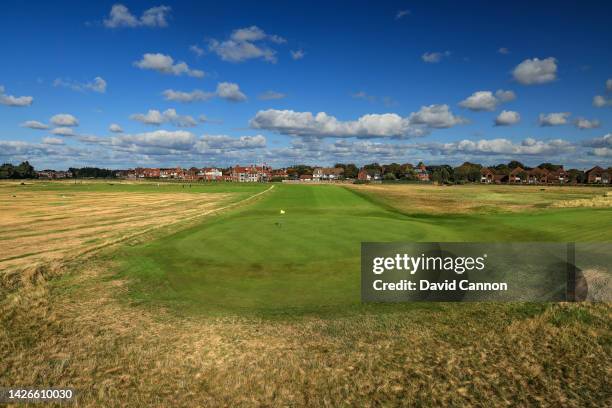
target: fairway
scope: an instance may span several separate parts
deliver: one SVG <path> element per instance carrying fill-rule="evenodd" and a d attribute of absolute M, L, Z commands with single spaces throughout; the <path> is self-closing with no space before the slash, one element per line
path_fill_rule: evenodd
<path fill-rule="evenodd" d="M 139 301 L 159 303 L 184 311 L 215 313 L 276 315 L 283 314 L 295 316 L 301 313 L 340 313 L 360 308 L 360 243 L 370 241 L 522 242 L 612 241 L 612 211 L 605 209 L 531 209 L 520 212 L 452 214 L 405 214 L 406 202 L 392 200 L 375 192 L 359 192 L 340 186 L 277 185 L 276 189 L 251 205 L 222 214 L 181 232 L 144 244 L 122 249 L 115 257 L 118 264 L 118 277 L 128 277 L 131 296 Z M 512 201 L 512 190 L 505 190 L 504 200 Z M 435 208 L 437 202 L 432 198 L 430 205 Z M 479 193 L 483 193 L 487 187 L 480 187 Z"/>

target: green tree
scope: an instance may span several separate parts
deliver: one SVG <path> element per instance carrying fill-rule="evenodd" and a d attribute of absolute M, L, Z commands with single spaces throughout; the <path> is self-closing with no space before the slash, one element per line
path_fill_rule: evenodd
<path fill-rule="evenodd" d="M 0 179 L 8 179 L 13 177 L 14 171 L 14 167 L 12 164 L 8 163 L 4 163 L 0 168 Z"/>
<path fill-rule="evenodd" d="M 443 165 L 445 166 L 440 166 L 435 169 L 432 174 L 432 179 L 433 181 L 441 184 L 445 184 L 450 182 L 451 180 L 451 174 L 448 169 L 449 166 Z"/>
<path fill-rule="evenodd" d="M 344 175 L 344 177 L 349 179 L 353 179 L 357 178 L 359 171 L 358 167 L 353 163 L 348 163 L 345 168 Z"/>

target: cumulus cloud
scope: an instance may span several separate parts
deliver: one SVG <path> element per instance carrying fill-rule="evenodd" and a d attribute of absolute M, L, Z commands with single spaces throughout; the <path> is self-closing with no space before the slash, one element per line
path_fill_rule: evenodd
<path fill-rule="evenodd" d="M 210 51 L 218 55 L 222 60 L 232 62 L 242 62 L 251 59 L 261 59 L 273 63 L 277 62 L 276 51 L 270 47 L 269 43 L 280 44 L 287 42 L 281 36 L 267 34 L 263 30 L 256 26 L 248 27 L 234 30 L 228 39 L 223 41 L 212 39 L 209 42 L 208 47 Z"/>
<path fill-rule="evenodd" d="M 568 119 L 571 114 L 570 112 L 556 112 L 558 113 L 540 114 L 539 117 L 539 126 L 555 126 L 564 125 L 568 123 Z"/>
<path fill-rule="evenodd" d="M 496 109 L 499 104 L 513 100 L 517 97 L 513 91 L 507 91 L 499 89 L 494 94 L 490 91 L 478 91 L 459 103 L 459 106 L 475 111 L 492 111 Z"/>
<path fill-rule="evenodd" d="M 145 53 L 140 61 L 133 62 L 135 66 L 142 69 L 154 70 L 161 73 L 178 76 L 185 74 L 192 77 L 201 78 L 205 76 L 204 71 L 192 69 L 184 62 L 177 62 L 176 64 L 171 56 L 158 53 Z"/>
<path fill-rule="evenodd" d="M 177 131 L 157 130 L 156 131 L 127 135 L 116 136 L 111 139 L 111 145 L 116 146 L 127 146 L 154 147 L 167 149 L 180 150 L 184 151 L 192 148 L 196 141 L 196 137 L 190 132 L 181 130 Z"/>
<path fill-rule="evenodd" d="M 410 10 L 404 9 L 406 10 L 399 10 L 396 14 L 395 19 L 398 20 L 403 18 L 411 14 Z"/>
<path fill-rule="evenodd" d="M 5 94 L 5 90 L 4 86 L 0 85 L 0 104 L 12 107 L 21 107 L 30 106 L 33 101 L 33 97 L 29 96 L 22 96 L 18 97 L 11 95 Z"/>
<path fill-rule="evenodd" d="M 123 131 L 123 130 L 120 125 L 114 123 L 109 126 L 109 131 L 113 132 L 114 133 L 122 133 Z"/>
<path fill-rule="evenodd" d="M 191 45 L 189 48 L 189 50 L 199 57 L 203 56 L 205 53 L 205 52 L 202 48 L 197 45 Z"/>
<path fill-rule="evenodd" d="M 273 100 L 284 99 L 286 96 L 286 94 L 270 90 L 258 95 L 258 99 L 263 100 Z"/>
<path fill-rule="evenodd" d="M 596 95 L 593 99 L 593 106 L 597 107 L 599 108 L 608 106 L 612 106 L 612 98 L 608 98 L 604 96 L 598 95 Z"/>
<path fill-rule="evenodd" d="M 165 123 L 170 123 L 179 127 L 193 127 L 197 125 L 197 121 L 192 117 L 188 115 L 178 115 L 175 109 L 168 109 L 163 112 L 156 110 L 150 110 L 145 114 L 139 113 L 130 115 L 130 119 L 146 124 L 158 126 Z"/>
<path fill-rule="evenodd" d="M 290 50 L 290 54 L 292 59 L 295 60 L 300 60 L 304 58 L 306 54 L 302 49 L 297 49 L 299 50 Z"/>
<path fill-rule="evenodd" d="M 205 135 L 196 142 L 196 149 L 200 152 L 204 153 L 212 150 L 241 149 L 249 149 L 264 148 L 266 145 L 266 139 L 263 135 L 249 136 L 242 136 L 238 138 L 234 138 L 226 135 Z"/>
<path fill-rule="evenodd" d="M 440 105 L 436 105 L 422 106 L 418 112 L 411 113 L 408 119 L 411 125 L 424 125 L 430 128 L 449 128 L 456 125 L 468 123 L 468 120 L 462 117 L 454 115 L 450 110 L 449 106 L 445 104 Z"/>
<path fill-rule="evenodd" d="M 612 157 L 612 148 L 603 147 L 601 148 L 597 148 L 593 149 L 593 155 L 600 157 Z"/>
<path fill-rule="evenodd" d="M 599 128 L 601 124 L 599 120 L 595 119 L 594 120 L 590 120 L 583 118 L 577 118 L 574 122 L 574 123 L 577 128 L 582 130 L 589 129 Z"/>
<path fill-rule="evenodd" d="M 42 142 L 43 144 L 52 145 L 62 145 L 64 144 L 64 140 L 59 138 L 49 137 L 43 137 Z"/>
<path fill-rule="evenodd" d="M 66 136 L 70 137 L 71 136 L 75 136 L 74 129 L 69 127 L 58 127 L 51 130 L 51 133 L 55 135 Z"/>
<path fill-rule="evenodd" d="M 451 154 L 464 153 L 476 155 L 513 155 L 517 156 L 528 155 L 549 155 L 574 152 L 575 148 L 571 143 L 560 139 L 556 139 L 547 141 L 539 141 L 532 138 L 526 138 L 520 143 L 515 143 L 507 139 L 501 138 L 496 139 L 484 139 L 476 141 L 468 140 L 463 140 L 458 142 L 446 143 L 432 143 L 419 145 L 420 149 L 428 150 L 434 154 Z"/>
<path fill-rule="evenodd" d="M 518 112 L 514 111 L 503 110 L 495 119 L 495 126 L 511 126 L 519 122 L 520 122 L 520 115 Z"/>
<path fill-rule="evenodd" d="M 102 77 L 96 76 L 93 81 L 82 83 L 75 81 L 58 78 L 53 82 L 53 86 L 58 87 L 65 87 L 71 89 L 75 91 L 85 91 L 89 90 L 100 93 L 106 93 L 107 83 Z"/>
<path fill-rule="evenodd" d="M 67 127 L 78 126 L 79 124 L 78 119 L 74 116 L 70 114 L 67 114 L 63 113 L 61 114 L 57 114 L 51 117 L 50 121 L 53 125 L 63 127 Z"/>
<path fill-rule="evenodd" d="M 45 124 L 38 121 L 32 120 L 31 120 L 23 122 L 20 126 L 22 127 L 40 130 L 44 130 L 49 129 L 49 126 Z"/>
<path fill-rule="evenodd" d="M 538 58 L 526 59 L 514 68 L 513 72 L 513 76 L 515 80 L 524 85 L 543 84 L 556 80 L 557 70 L 557 60 L 552 57 L 539 60 Z"/>
<path fill-rule="evenodd" d="M 112 7 L 108 18 L 103 20 L 104 26 L 109 28 L 132 27 L 167 27 L 168 23 L 167 22 L 168 16 L 171 11 L 171 7 L 162 5 L 145 10 L 139 18 L 131 13 L 127 7 L 121 4 L 115 4 Z"/>
<path fill-rule="evenodd" d="M 612 133 L 609 133 L 605 135 L 604 136 L 587 140 L 582 143 L 582 145 L 587 147 L 602 148 L 612 148 Z"/>
<path fill-rule="evenodd" d="M 433 105 L 422 107 L 420 111 L 412 114 L 408 117 L 402 117 L 394 113 L 380 114 L 367 114 L 353 121 L 342 121 L 324 112 L 314 114 L 310 112 L 298 112 L 290 110 L 279 110 L 271 109 L 258 112 L 250 122 L 250 126 L 257 129 L 264 129 L 287 135 L 313 137 L 355 137 L 362 138 L 393 137 L 398 138 L 423 136 L 428 133 L 428 128 L 442 128 L 449 127 L 466 122 L 463 118 L 457 117 L 450 112 L 447 105 Z"/>
<path fill-rule="evenodd" d="M 452 54 L 449 50 L 444 52 L 425 52 L 421 57 L 424 62 L 429 63 L 439 63 L 443 58 L 448 57 Z"/>
<path fill-rule="evenodd" d="M 196 89 L 190 92 L 176 91 L 177 90 L 167 89 L 162 93 L 166 100 L 185 103 L 189 103 L 197 101 L 205 101 L 210 99 L 215 96 L 215 92 L 205 92 L 201 90 Z"/>
<path fill-rule="evenodd" d="M 227 82 L 222 82 L 217 85 L 216 93 L 219 98 L 227 100 L 233 102 L 242 102 L 247 99 L 246 95 L 240 91 L 238 84 Z"/>

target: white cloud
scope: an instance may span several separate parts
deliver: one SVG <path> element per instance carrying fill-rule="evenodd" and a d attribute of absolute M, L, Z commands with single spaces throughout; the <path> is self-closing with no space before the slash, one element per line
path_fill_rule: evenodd
<path fill-rule="evenodd" d="M 364 91 L 359 91 L 350 95 L 352 98 L 357 99 L 365 100 L 369 102 L 374 102 L 377 100 L 376 96 L 372 95 L 369 94 Z"/>
<path fill-rule="evenodd" d="M 490 91 L 478 91 L 459 103 L 459 106 L 475 111 L 492 111 L 496 109 L 499 104 L 514 100 L 516 96 L 513 91 L 505 91 L 500 89 L 494 94 Z"/>
<path fill-rule="evenodd" d="M 555 126 L 564 125 L 568 123 L 568 119 L 571 113 L 567 112 L 556 112 L 558 113 L 540 114 L 539 117 L 539 126 Z"/>
<path fill-rule="evenodd" d="M 196 142 L 196 150 L 202 153 L 212 150 L 241 149 L 249 149 L 262 148 L 266 146 L 266 139 L 263 135 L 249 136 L 242 136 L 238 138 L 234 138 L 226 135 L 204 135 L 201 139 Z"/>
<path fill-rule="evenodd" d="M 61 114 L 57 114 L 52 117 L 51 117 L 50 121 L 53 125 L 63 127 L 78 126 L 79 124 L 78 119 L 74 116 L 70 114 L 67 114 L 63 113 Z"/>
<path fill-rule="evenodd" d="M 601 148 L 597 148 L 593 149 L 593 153 L 595 156 L 602 157 L 612 157 L 612 148 L 603 147 Z"/>
<path fill-rule="evenodd" d="M 52 130 L 51 133 L 55 135 L 66 136 L 75 136 L 74 129 L 69 127 L 57 127 Z"/>
<path fill-rule="evenodd" d="M 195 136 L 190 132 L 181 130 L 177 131 L 157 130 L 152 132 L 148 132 L 131 135 L 124 135 L 113 137 L 111 141 L 111 145 L 119 145 L 128 146 L 130 145 L 144 147 L 155 147 L 167 149 L 184 150 L 190 150 L 193 146 L 196 140 Z"/>
<path fill-rule="evenodd" d="M 498 49 L 498 53 L 505 55 L 509 54 L 510 52 L 510 50 L 509 49 L 505 47 L 502 47 Z"/>
<path fill-rule="evenodd" d="M 247 99 L 246 95 L 240 91 L 238 84 L 226 82 L 222 82 L 217 85 L 217 90 L 216 92 L 218 97 L 229 101 L 236 102 L 241 102 Z"/>
<path fill-rule="evenodd" d="M 450 110 L 448 105 L 444 104 L 440 105 L 436 105 L 422 106 L 418 112 L 411 113 L 408 119 L 412 125 L 424 125 L 430 128 L 449 128 L 456 125 L 468 123 L 467 119 L 454 115 Z"/>
<path fill-rule="evenodd" d="M 200 57 L 204 55 L 205 53 L 205 52 L 202 48 L 197 45 L 191 45 L 189 48 L 189 50 L 193 52 L 196 56 Z"/>
<path fill-rule="evenodd" d="M 109 126 L 109 131 L 113 132 L 114 133 L 122 133 L 123 131 L 123 130 L 120 125 L 114 123 Z"/>
<path fill-rule="evenodd" d="M 612 106 L 612 99 L 610 98 L 606 98 L 605 96 L 597 95 L 593 98 L 593 106 L 597 107 L 599 108 L 608 106 Z"/>
<path fill-rule="evenodd" d="M 190 92 L 176 91 L 177 90 L 167 89 L 162 93 L 166 100 L 187 103 L 198 101 L 205 101 L 210 99 L 215 96 L 215 92 L 206 92 L 196 89 Z"/>
<path fill-rule="evenodd" d="M 49 137 L 43 137 L 42 142 L 43 144 L 52 145 L 60 145 L 64 144 L 64 140 L 59 138 Z"/>
<path fill-rule="evenodd" d="M 452 54 L 449 50 L 444 52 L 425 52 L 421 57 L 424 62 L 429 63 L 437 63 L 441 61 L 444 57 L 448 57 Z"/>
<path fill-rule="evenodd" d="M 515 111 L 510 111 L 504 110 L 495 118 L 495 126 L 512 126 L 520 121 L 520 114 Z"/>
<path fill-rule="evenodd" d="M 612 77 L 611 79 L 607 79 L 606 84 L 606 89 L 608 92 L 612 92 Z"/>
<path fill-rule="evenodd" d="M 33 97 L 29 96 L 25 96 L 17 97 L 10 95 L 5 94 L 5 90 L 4 86 L 0 85 L 0 104 L 13 107 L 21 107 L 30 106 L 33 101 Z"/>
<path fill-rule="evenodd" d="M 142 69 L 154 70 L 164 74 L 169 74 L 179 76 L 185 74 L 192 77 L 203 78 L 205 75 L 204 71 L 189 68 L 189 66 L 184 62 L 178 62 L 175 64 L 172 57 L 159 53 L 145 53 L 140 61 L 134 62 L 134 65 Z"/>
<path fill-rule="evenodd" d="M 480 155 L 514 155 L 518 156 L 525 155 L 548 155 L 573 152 L 576 148 L 570 143 L 561 139 L 557 139 L 546 141 L 539 141 L 532 138 L 525 139 L 519 144 L 503 138 L 496 139 L 483 139 L 478 141 L 464 140 L 458 142 L 446 143 L 433 143 L 420 145 L 419 148 L 430 151 L 435 154 L 451 154 L 464 153 Z"/>
<path fill-rule="evenodd" d="M 583 118 L 577 118 L 574 123 L 576 127 L 582 130 L 589 129 L 599 128 L 601 124 L 599 120 L 595 119 L 594 120 L 590 120 Z"/>
<path fill-rule="evenodd" d="M 411 114 L 406 118 L 393 113 L 364 115 L 353 121 L 342 121 L 324 112 L 314 114 L 310 112 L 298 112 L 290 110 L 279 110 L 271 109 L 258 112 L 250 122 L 250 126 L 257 129 L 264 129 L 287 135 L 298 136 L 323 137 L 352 137 L 365 138 L 388 137 L 397 138 L 425 136 L 431 128 L 447 128 L 468 122 L 464 118 L 453 115 L 447 105 L 431 105 L 422 107 L 419 111 Z"/>
<path fill-rule="evenodd" d="M 557 59 L 550 57 L 541 60 L 537 58 L 527 59 L 520 63 L 513 71 L 513 75 L 516 81 L 524 85 L 543 84 L 556 80 L 557 68 Z"/>
<path fill-rule="evenodd" d="M 167 21 L 168 15 L 172 8 L 168 6 L 159 6 L 148 9 L 144 11 L 140 18 L 137 17 L 131 13 L 127 7 L 121 4 L 115 4 L 112 7 L 108 18 L 103 21 L 104 26 L 109 28 L 132 27 L 167 27 Z"/>
<path fill-rule="evenodd" d="M 402 18 L 411 14 L 410 10 L 404 9 L 406 10 L 399 10 L 396 14 L 395 19 L 397 20 L 402 19 Z"/>
<path fill-rule="evenodd" d="M 612 148 L 612 133 L 609 133 L 605 135 L 604 136 L 587 140 L 583 142 L 583 146 L 599 148 Z"/>
<path fill-rule="evenodd" d="M 106 93 L 107 83 L 103 78 L 98 76 L 99 77 L 95 77 L 93 81 L 85 83 L 80 83 L 75 81 L 69 80 L 65 80 L 58 78 L 53 82 L 53 86 L 57 87 L 59 86 L 68 88 L 77 91 L 84 91 L 89 90 L 100 93 Z"/>
<path fill-rule="evenodd" d="M 227 40 L 221 41 L 215 39 L 209 40 L 209 50 L 215 53 L 223 60 L 231 62 L 242 62 L 251 59 L 261 59 L 273 63 L 277 62 L 276 51 L 267 44 L 269 43 L 281 44 L 287 41 L 280 36 L 267 34 L 257 26 L 235 29 Z"/>
<path fill-rule="evenodd" d="M 302 49 L 297 49 L 299 50 L 290 50 L 290 54 L 292 59 L 295 60 L 300 60 L 304 58 L 306 54 Z"/>
<path fill-rule="evenodd" d="M 28 121 L 22 122 L 20 126 L 23 127 L 34 129 L 43 130 L 49 129 L 49 126 L 45 124 L 38 121 L 30 120 Z"/>
<path fill-rule="evenodd" d="M 156 110 L 150 110 L 145 114 L 139 113 L 130 115 L 130 119 L 146 124 L 159 126 L 164 123 L 170 123 L 179 127 L 193 127 L 197 125 L 197 121 L 192 117 L 188 115 L 178 115 L 175 109 L 168 109 L 163 112 Z"/>
<path fill-rule="evenodd" d="M 258 96 L 258 99 L 263 100 L 273 100 L 284 99 L 286 96 L 286 94 L 270 90 L 263 93 Z"/>

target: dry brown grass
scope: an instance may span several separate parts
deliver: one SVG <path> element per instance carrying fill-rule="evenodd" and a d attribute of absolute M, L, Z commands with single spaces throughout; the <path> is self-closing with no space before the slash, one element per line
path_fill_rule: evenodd
<path fill-rule="evenodd" d="M 94 261 L 78 265 L 79 272 L 67 287 L 41 281 L 10 296 L 2 305 L 0 337 L 0 379 L 3 384 L 76 387 L 81 392 L 78 406 L 149 406 L 154 407 L 229 406 L 533 406 L 566 407 L 605 406 L 610 402 L 610 304 L 554 305 L 544 313 L 529 319 L 507 318 L 507 305 L 491 304 L 441 304 L 438 310 L 415 309 L 413 313 L 368 314 L 332 319 L 309 318 L 287 321 L 234 318 L 180 318 L 162 310 L 150 310 L 118 299 L 128 299 L 124 282 L 105 278 L 109 272 Z"/>
<path fill-rule="evenodd" d="M 375 196 L 387 204 L 409 213 L 427 213 L 434 214 L 515 211 L 521 211 L 552 206 L 559 206 L 559 202 L 566 202 L 566 207 L 573 206 L 581 206 L 585 202 L 600 202 L 604 200 L 608 202 L 609 197 L 604 197 L 606 189 L 594 187 L 572 186 L 524 186 L 502 185 L 460 185 L 446 186 L 415 184 L 363 184 L 361 185 L 346 185 L 359 192 Z"/>
<path fill-rule="evenodd" d="M 612 207 L 612 195 L 608 194 L 602 196 L 598 196 L 593 198 L 587 199 L 565 200 L 553 203 L 550 207 L 563 208 L 585 207 L 592 208 L 608 208 Z"/>
<path fill-rule="evenodd" d="M 3 194 L 0 199 L 0 270 L 9 271 L 21 270 L 25 267 L 30 269 L 42 264 L 74 257 L 78 255 L 159 226 L 163 226 L 194 217 L 207 214 L 224 204 L 231 195 L 225 194 L 154 193 L 121 193 L 83 192 L 67 194 L 50 191 L 21 191 L 14 195 Z"/>

